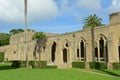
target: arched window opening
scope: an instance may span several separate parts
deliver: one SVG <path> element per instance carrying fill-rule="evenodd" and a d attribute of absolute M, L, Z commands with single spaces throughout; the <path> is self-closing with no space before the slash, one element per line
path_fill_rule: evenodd
<path fill-rule="evenodd" d="M 82 39 L 80 43 L 81 53 L 81 61 L 84 61 L 85 55 L 85 46 L 83 41 Z"/>
<path fill-rule="evenodd" d="M 105 47 L 106 55 L 105 53 L 106 61 L 107 63 L 108 61 L 108 48 L 107 43 Z"/>
<path fill-rule="evenodd" d="M 51 55 L 51 61 L 54 62 L 55 60 L 56 47 L 56 43 L 54 42 L 52 46 L 51 52 L 52 50 Z"/>
<path fill-rule="evenodd" d="M 77 49 L 77 56 L 79 59 L 79 49 Z"/>
<path fill-rule="evenodd" d="M 119 61 L 120 63 L 120 46 L 119 44 L 118 49 Z"/>
<path fill-rule="evenodd" d="M 95 61 L 98 61 L 98 48 L 96 46 L 95 51 Z"/>
<path fill-rule="evenodd" d="M 68 47 L 69 46 L 67 42 L 66 42 L 65 46 Z"/>
<path fill-rule="evenodd" d="M 63 50 L 63 62 L 66 63 L 67 63 L 67 49 L 65 47 Z"/>
<path fill-rule="evenodd" d="M 104 41 L 102 37 L 101 37 L 99 41 L 100 51 L 100 61 L 104 61 Z"/>

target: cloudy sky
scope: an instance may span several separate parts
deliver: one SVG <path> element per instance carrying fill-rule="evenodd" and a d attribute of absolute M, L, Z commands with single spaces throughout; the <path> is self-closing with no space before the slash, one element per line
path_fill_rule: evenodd
<path fill-rule="evenodd" d="M 78 30 L 81 30 L 83 26 L 82 21 L 83 18 L 87 16 L 92 14 L 96 14 L 103 19 L 103 24 L 109 24 L 109 14 L 115 12 L 119 12 L 120 10 L 120 0 L 28 0 L 28 28 L 33 29 L 37 31 L 49 32 L 54 33 L 61 33 L 70 32 Z M 0 32 L 4 32 L 8 33 L 10 31 L 8 30 L 20 28 L 24 29 L 24 0 L 0 0 Z"/>

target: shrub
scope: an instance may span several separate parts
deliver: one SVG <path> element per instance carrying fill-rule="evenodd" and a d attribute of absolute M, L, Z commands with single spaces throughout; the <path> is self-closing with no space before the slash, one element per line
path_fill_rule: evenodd
<path fill-rule="evenodd" d="M 40 61 L 39 66 L 39 68 L 46 68 L 47 66 L 47 62 L 45 61 Z"/>
<path fill-rule="evenodd" d="M 11 66 L 15 68 L 19 68 L 21 64 L 21 62 L 17 60 L 13 60 L 15 61 L 12 61 L 12 65 Z"/>
<path fill-rule="evenodd" d="M 85 68 L 85 62 L 72 62 L 72 67 L 75 68 Z"/>
<path fill-rule="evenodd" d="M 35 65 L 35 61 L 29 61 L 29 65 L 33 66 L 31 67 L 33 68 L 37 67 Z"/>
<path fill-rule="evenodd" d="M 90 62 L 89 65 L 90 63 L 90 68 L 93 69 L 95 69 L 95 62 Z"/>
<path fill-rule="evenodd" d="M 4 60 L 4 53 L 2 52 L 0 52 L 0 62 L 3 62 Z"/>
<path fill-rule="evenodd" d="M 29 65 L 33 66 L 31 67 L 34 68 L 46 68 L 47 66 L 47 62 L 45 61 L 29 61 Z"/>
<path fill-rule="evenodd" d="M 54 65 L 50 65 L 45 67 L 48 69 L 56 69 L 58 67 Z"/>
<path fill-rule="evenodd" d="M 93 69 L 106 69 L 107 68 L 107 64 L 103 62 L 90 62 L 90 68 Z"/>
<path fill-rule="evenodd" d="M 118 70 L 120 70 L 120 63 L 119 62 L 115 62 L 112 64 L 113 68 L 113 69 Z"/>

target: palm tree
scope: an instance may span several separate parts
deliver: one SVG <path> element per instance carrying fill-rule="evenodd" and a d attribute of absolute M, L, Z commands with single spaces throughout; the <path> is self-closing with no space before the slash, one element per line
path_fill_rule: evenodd
<path fill-rule="evenodd" d="M 103 25 L 101 24 L 102 18 L 100 18 L 95 14 L 92 15 L 88 15 L 90 16 L 84 18 L 83 21 L 84 27 L 83 28 L 84 30 L 90 28 L 91 30 L 91 41 L 92 45 L 91 43 L 92 47 L 92 60 L 95 61 L 95 57 L 94 59 L 95 54 L 95 50 L 93 49 L 95 49 L 94 44 L 94 27 L 97 27 Z"/>
<path fill-rule="evenodd" d="M 88 15 L 90 16 L 84 18 L 83 21 L 84 25 L 83 29 L 85 29 L 97 27 L 103 25 L 101 24 L 102 18 L 100 18 L 95 14 L 92 15 Z"/>
<path fill-rule="evenodd" d="M 25 39 L 26 51 L 26 68 L 30 67 L 29 66 L 28 55 L 28 49 L 27 36 L 27 25 L 28 27 L 27 20 L 27 0 L 24 0 L 24 15 L 25 27 Z"/>

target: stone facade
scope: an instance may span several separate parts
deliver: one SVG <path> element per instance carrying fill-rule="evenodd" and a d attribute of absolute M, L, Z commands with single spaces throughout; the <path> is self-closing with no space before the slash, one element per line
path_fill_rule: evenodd
<path fill-rule="evenodd" d="M 34 53 L 36 53 L 36 59 L 46 60 L 48 65 L 57 65 L 59 69 L 60 68 L 70 68 L 73 61 L 83 61 L 87 63 L 93 61 L 92 47 L 91 34 L 91 29 L 86 29 L 88 30 L 83 30 L 69 33 L 61 34 L 46 34 L 48 35 L 46 39 L 45 44 L 42 45 L 37 43 L 38 42 L 34 40 L 33 42 L 32 38 L 32 34 L 33 36 L 34 32 L 28 32 L 28 46 L 29 60 L 33 60 Z M 114 62 L 120 62 L 120 12 L 116 13 L 110 14 L 110 24 L 106 26 L 101 26 L 94 28 L 94 44 L 95 52 L 94 57 L 95 61 L 102 62 L 108 62 L 108 67 L 112 66 L 110 64 Z M 0 52 L 4 52 L 5 56 L 5 61 L 8 60 L 24 60 L 26 59 L 25 56 L 26 51 L 24 37 L 24 33 L 20 33 L 22 34 L 18 34 L 11 36 L 10 43 L 10 45 L 6 46 L 0 47 Z M 40 47 L 40 51 L 39 49 Z"/>

